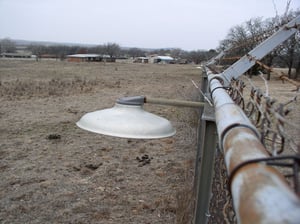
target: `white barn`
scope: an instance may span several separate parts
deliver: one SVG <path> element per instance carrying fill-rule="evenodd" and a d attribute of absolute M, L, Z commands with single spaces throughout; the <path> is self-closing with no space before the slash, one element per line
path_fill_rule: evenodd
<path fill-rule="evenodd" d="M 154 64 L 155 63 L 163 63 L 168 64 L 176 62 L 173 60 L 175 59 L 169 56 L 156 56 L 152 58 Z"/>

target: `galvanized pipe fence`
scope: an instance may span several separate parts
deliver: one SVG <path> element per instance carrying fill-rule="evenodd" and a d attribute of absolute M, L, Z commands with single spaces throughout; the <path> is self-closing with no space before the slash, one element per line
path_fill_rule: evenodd
<path fill-rule="evenodd" d="M 265 147 L 262 134 L 248 117 L 237 102 L 233 100 L 229 90 L 233 79 L 236 80 L 259 60 L 300 29 L 300 16 L 298 16 L 219 75 L 215 74 L 207 67 L 203 66 L 202 90 L 214 105 L 206 103 L 201 113 L 201 122 L 199 132 L 195 179 L 195 186 L 197 190 L 195 218 L 194 223 L 209 223 L 212 219 L 210 204 L 212 198 L 216 192 L 212 192 L 213 185 L 214 167 L 221 164 L 214 164 L 215 158 L 219 153 L 223 153 L 227 173 L 226 182 L 229 194 L 232 198 L 234 213 L 232 220 L 226 220 L 230 223 L 233 220 L 239 223 L 300 223 L 300 197 L 298 178 L 300 163 L 300 157 L 299 152 L 294 155 L 278 156 L 276 152 L 270 153 Z M 285 177 L 274 165 L 285 165 L 293 168 L 294 178 L 294 190 L 287 182 Z M 227 203 L 230 198 L 226 196 L 222 198 Z M 266 119 L 267 115 L 261 113 L 262 119 Z M 287 160 L 292 161 L 291 165 L 283 162 Z M 283 121 L 282 117 L 278 117 L 279 123 Z M 268 121 L 261 126 L 269 125 Z"/>

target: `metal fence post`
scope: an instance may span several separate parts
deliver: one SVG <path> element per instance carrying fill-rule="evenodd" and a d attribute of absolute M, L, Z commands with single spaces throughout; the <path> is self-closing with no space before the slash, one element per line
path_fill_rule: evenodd
<path fill-rule="evenodd" d="M 194 184 L 194 186 L 195 190 L 198 186 L 198 185 L 199 165 L 201 160 L 201 148 L 202 150 L 201 142 L 203 142 L 203 140 L 201 136 L 202 135 L 201 126 L 202 117 L 205 105 L 204 107 L 200 107 L 199 110 L 199 117 L 197 140 L 197 149 L 195 164 Z M 201 71 L 202 75 L 201 82 L 201 91 L 202 91 L 200 95 L 200 102 L 204 102 L 204 96 L 202 95 L 203 91 L 205 93 L 207 92 L 208 84 L 208 78 L 207 74 L 206 69 L 202 68 Z"/>
<path fill-rule="evenodd" d="M 216 132 L 215 115 L 214 110 L 207 102 L 202 110 L 201 107 L 200 116 L 201 120 L 200 125 L 198 129 L 198 142 L 196 162 L 195 169 L 195 182 L 194 184 L 196 193 L 195 220 L 194 219 L 195 224 L 206 224 L 209 216 L 209 204 L 211 196 L 211 191 L 213 175 L 214 159 L 216 150 L 217 130 Z M 207 93 L 208 81 L 206 72 L 203 68 L 201 87 L 202 92 Z M 201 95 L 201 101 L 204 101 L 204 96 Z"/>
<path fill-rule="evenodd" d="M 199 173 L 197 178 L 196 199 L 197 197 L 196 203 L 196 207 L 195 224 L 203 224 L 207 223 L 207 220 L 209 216 L 209 205 L 211 196 L 211 192 L 214 168 L 214 159 L 217 146 L 216 144 L 217 136 L 216 126 L 214 116 L 214 109 L 207 104 L 204 108 L 204 111 L 202 116 L 200 133 L 201 155 L 198 161 L 199 165 L 200 165 L 199 169 Z"/>

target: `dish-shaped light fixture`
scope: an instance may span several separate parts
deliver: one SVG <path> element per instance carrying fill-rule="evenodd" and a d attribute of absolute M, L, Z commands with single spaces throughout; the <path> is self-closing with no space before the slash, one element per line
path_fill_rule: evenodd
<path fill-rule="evenodd" d="M 125 138 L 146 139 L 150 139 L 163 138 L 173 136 L 176 132 L 170 122 L 166 119 L 143 110 L 143 106 L 145 97 L 141 96 L 135 97 L 128 97 L 122 98 L 118 100 L 114 107 L 85 114 L 76 124 L 82 129 L 96 133 L 112 136 Z"/>

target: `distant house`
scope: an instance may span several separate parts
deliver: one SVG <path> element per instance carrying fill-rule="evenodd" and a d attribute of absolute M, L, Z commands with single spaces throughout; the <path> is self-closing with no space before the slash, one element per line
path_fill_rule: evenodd
<path fill-rule="evenodd" d="M 2 53 L 0 56 L 4 58 L 31 58 L 31 54 L 27 53 Z"/>
<path fill-rule="evenodd" d="M 116 59 L 111 57 L 108 55 L 90 54 L 75 54 L 73 55 L 69 55 L 67 56 L 67 60 L 70 62 L 115 62 L 116 60 Z"/>
<path fill-rule="evenodd" d="M 138 57 L 132 62 L 137 63 L 148 63 L 149 62 L 149 58 L 145 57 Z"/>
<path fill-rule="evenodd" d="M 59 57 L 57 55 L 51 54 L 44 54 L 40 55 L 40 58 L 49 59 L 56 59 Z"/>
<path fill-rule="evenodd" d="M 161 63 L 170 64 L 175 63 L 174 58 L 173 58 L 169 56 L 156 56 L 152 59 L 153 61 L 153 63 Z"/>

